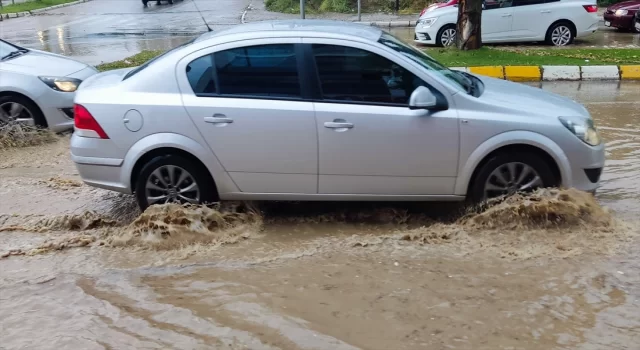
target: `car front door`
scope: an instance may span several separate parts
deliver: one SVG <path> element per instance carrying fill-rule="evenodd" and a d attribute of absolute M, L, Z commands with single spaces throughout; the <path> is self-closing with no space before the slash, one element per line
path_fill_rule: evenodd
<path fill-rule="evenodd" d="M 409 69 L 393 61 L 393 54 L 374 46 L 356 42 L 324 39 L 304 39 L 308 56 L 307 61 L 317 80 L 317 99 L 315 105 L 318 134 L 319 158 L 319 194 L 387 195 L 452 195 L 457 169 L 459 141 L 457 112 L 453 109 L 432 112 L 424 110 L 413 110 L 408 107 L 409 95 L 419 86 L 430 86 L 417 76 L 418 69 L 411 64 Z"/>
<path fill-rule="evenodd" d="M 292 193 L 317 194 L 318 151 L 316 126 L 312 102 L 303 100 L 298 56 L 300 39 L 281 39 L 278 44 L 270 44 L 265 40 L 253 40 L 221 45 L 192 54 L 181 61 L 177 68 L 185 107 L 192 120 L 219 161 L 241 191 L 251 193 Z"/>
<path fill-rule="evenodd" d="M 487 0 L 483 2 L 481 30 L 482 38 L 484 42 L 499 41 L 508 41 L 511 36 L 513 17 L 511 5 L 513 0 Z"/>
<path fill-rule="evenodd" d="M 523 39 L 537 39 L 542 40 L 545 38 L 547 30 L 557 16 L 553 13 L 558 11 L 554 3 L 559 3 L 559 0 L 513 0 L 513 17 L 512 34 L 514 38 Z"/>

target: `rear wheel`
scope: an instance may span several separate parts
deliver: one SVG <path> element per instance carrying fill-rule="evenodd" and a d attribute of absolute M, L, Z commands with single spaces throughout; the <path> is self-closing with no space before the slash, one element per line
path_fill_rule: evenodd
<path fill-rule="evenodd" d="M 170 154 L 165 156 L 157 157 L 148 162 L 142 169 L 135 185 L 137 201 L 142 211 L 149 206 L 155 204 L 175 203 L 188 204 L 210 204 L 218 201 L 215 186 L 206 170 L 189 160 L 177 155 Z"/>
<path fill-rule="evenodd" d="M 550 45 L 557 46 L 565 46 L 570 44 L 573 42 L 575 35 L 573 31 L 570 23 L 566 22 L 560 22 L 551 26 L 548 30 L 546 37 L 546 43 Z"/>
<path fill-rule="evenodd" d="M 456 41 L 456 29 L 455 25 L 450 24 L 442 27 L 438 32 L 436 38 L 436 45 L 446 47 L 454 45 Z"/>
<path fill-rule="evenodd" d="M 506 195 L 511 195 L 520 192 L 530 192 L 540 188 L 556 186 L 560 180 L 555 177 L 550 164 L 534 153 L 519 152 L 509 153 L 498 153 L 490 159 L 481 167 L 472 183 L 469 195 L 471 200 L 476 203 L 484 202 L 488 199 Z"/>

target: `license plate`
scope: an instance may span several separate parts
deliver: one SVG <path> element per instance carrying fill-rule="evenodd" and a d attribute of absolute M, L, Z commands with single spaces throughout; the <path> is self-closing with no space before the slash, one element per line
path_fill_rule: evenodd
<path fill-rule="evenodd" d="M 636 22 L 635 24 L 635 28 L 640 31 L 640 22 Z"/>
<path fill-rule="evenodd" d="M 605 26 L 609 27 L 611 24 L 609 21 L 605 21 Z"/>

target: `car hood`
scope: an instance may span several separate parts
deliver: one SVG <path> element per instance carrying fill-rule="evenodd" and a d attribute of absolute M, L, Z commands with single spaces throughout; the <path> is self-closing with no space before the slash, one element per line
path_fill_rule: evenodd
<path fill-rule="evenodd" d="M 537 88 L 518 83 L 482 76 L 477 76 L 485 85 L 484 91 L 480 97 L 481 101 L 499 107 L 514 109 L 539 115 L 547 115 L 550 117 L 560 117 L 558 116 L 590 118 L 589 112 L 584 106 L 568 98 Z"/>
<path fill-rule="evenodd" d="M 15 58 L 2 62 L 3 69 L 12 71 L 18 73 L 30 75 L 45 76 L 67 76 L 89 67 L 87 65 L 60 55 L 37 50 L 29 50 L 29 52 Z"/>
<path fill-rule="evenodd" d="M 606 9 L 610 11 L 615 11 L 620 9 L 625 10 L 636 10 L 640 9 L 640 0 L 634 0 L 632 1 L 626 1 L 611 5 Z"/>
<path fill-rule="evenodd" d="M 430 12 L 434 10 L 439 8 L 451 6 L 456 5 L 456 2 L 452 1 L 447 1 L 445 2 L 440 2 L 434 3 L 430 5 L 426 8 L 425 13 Z"/>
<path fill-rule="evenodd" d="M 458 7 L 456 6 L 450 6 L 446 6 L 433 8 L 433 9 L 425 12 L 421 17 L 422 18 L 430 18 L 437 17 L 449 14 L 454 14 L 454 12 L 457 16 L 458 11 Z"/>

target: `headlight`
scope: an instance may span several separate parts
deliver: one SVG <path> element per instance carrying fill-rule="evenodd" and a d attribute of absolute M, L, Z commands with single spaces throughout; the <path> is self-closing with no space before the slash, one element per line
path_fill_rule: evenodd
<path fill-rule="evenodd" d="M 560 122 L 570 131 L 584 142 L 592 146 L 596 146 L 600 144 L 601 140 L 598 132 L 595 127 L 592 119 L 577 122 L 568 118 L 563 117 L 559 117 Z"/>
<path fill-rule="evenodd" d="M 53 89 L 58 91 L 67 92 L 75 92 L 82 81 L 78 79 L 65 77 L 44 77 L 40 76 L 39 79 Z"/>
<path fill-rule="evenodd" d="M 429 27 L 433 25 L 436 22 L 437 18 L 436 16 L 436 18 L 432 18 L 420 19 L 418 22 L 418 24 L 422 25 L 424 27 Z"/>
<path fill-rule="evenodd" d="M 618 16 L 624 16 L 628 14 L 628 10 L 616 10 L 615 15 Z"/>

